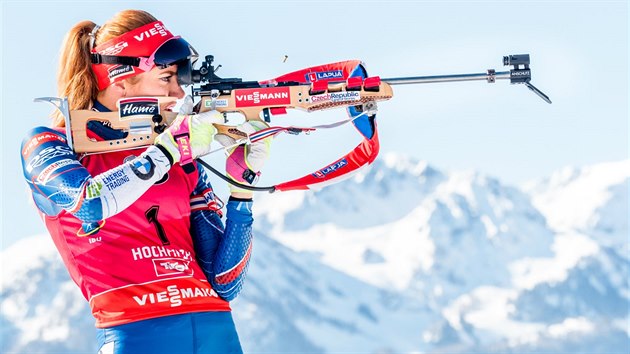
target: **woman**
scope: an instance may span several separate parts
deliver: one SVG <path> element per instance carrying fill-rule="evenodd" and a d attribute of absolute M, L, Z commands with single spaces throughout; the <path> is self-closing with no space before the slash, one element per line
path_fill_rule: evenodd
<path fill-rule="evenodd" d="M 221 221 L 221 202 L 215 196 L 206 175 L 193 159 L 208 152 L 216 130 L 212 124 L 223 119 L 217 111 L 194 115 L 179 114 L 174 124 L 156 138 L 153 145 L 136 149 L 89 155 L 74 154 L 62 129 L 64 121 L 57 116 L 51 128 L 39 127 L 32 130 L 22 143 L 22 158 L 25 177 L 32 190 L 33 198 L 72 278 L 90 304 L 96 323 L 100 353 L 215 353 L 242 352 L 228 303 L 240 291 L 251 252 L 252 194 L 246 190 L 232 189 L 227 206 L 226 226 Z M 59 96 L 68 97 L 70 110 L 91 109 L 98 111 L 116 111 L 118 99 L 139 96 L 168 96 L 180 99 L 185 95 L 179 83 L 189 83 L 191 63 L 197 56 L 186 41 L 170 33 L 163 24 L 144 11 L 128 10 L 119 13 L 101 27 L 90 21 L 79 22 L 68 34 L 62 47 L 58 79 Z M 268 141 L 232 150 L 227 163 L 228 174 L 239 182 L 252 184 L 256 181 L 241 176 L 257 175 L 268 153 Z M 123 137 L 125 133 L 99 122 L 89 122 L 88 133 L 94 140 L 109 140 Z M 263 124 L 245 124 L 240 128 L 248 133 L 263 128 Z"/>

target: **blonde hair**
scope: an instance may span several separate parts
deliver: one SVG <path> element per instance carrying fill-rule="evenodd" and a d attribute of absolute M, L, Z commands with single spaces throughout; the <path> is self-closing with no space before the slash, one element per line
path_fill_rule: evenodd
<path fill-rule="evenodd" d="M 90 109 L 99 92 L 96 77 L 92 70 L 91 61 L 90 34 L 97 25 L 91 21 L 83 21 L 78 23 L 66 34 L 60 52 L 59 65 L 57 75 L 58 97 L 67 97 L 70 110 Z M 94 47 L 98 45 L 132 30 L 158 20 L 153 15 L 141 10 L 125 10 L 118 13 L 95 32 Z M 65 123 L 62 113 L 56 112 L 53 116 L 52 126 L 57 127 L 64 127 Z"/>

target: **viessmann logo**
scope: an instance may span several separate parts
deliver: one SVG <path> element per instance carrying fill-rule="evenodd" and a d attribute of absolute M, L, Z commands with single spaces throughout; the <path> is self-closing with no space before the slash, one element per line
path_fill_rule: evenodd
<path fill-rule="evenodd" d="M 41 144 L 51 141 L 57 140 L 63 143 L 66 143 L 66 139 L 63 137 L 54 133 L 49 132 L 46 132 L 35 135 L 28 143 L 25 144 L 22 154 L 26 159 L 34 149 Z"/>
<path fill-rule="evenodd" d="M 271 105 L 277 105 L 290 104 L 290 91 L 288 87 L 279 87 L 275 88 L 247 89 L 239 89 L 235 95 L 236 107 L 242 107 L 260 106 Z"/>
<path fill-rule="evenodd" d="M 181 306 L 186 299 L 205 298 L 218 298 L 218 294 L 213 289 L 196 287 L 192 288 L 180 288 L 176 285 L 171 285 L 166 287 L 166 291 L 147 293 L 145 293 L 140 296 L 137 295 L 132 297 L 139 306 L 153 305 L 163 303 L 169 303 L 171 308 Z"/>

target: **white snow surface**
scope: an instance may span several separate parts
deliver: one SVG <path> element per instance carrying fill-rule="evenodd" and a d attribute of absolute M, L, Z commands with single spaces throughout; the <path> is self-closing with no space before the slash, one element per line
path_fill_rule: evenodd
<path fill-rule="evenodd" d="M 630 217 L 628 201 L 628 192 L 630 177 L 630 160 L 615 162 L 608 162 L 582 168 L 566 167 L 555 173 L 547 179 L 541 181 L 528 183 L 524 188 L 531 196 L 532 202 L 546 217 L 551 228 L 556 231 L 579 230 L 590 234 L 606 244 L 627 245 L 628 241 L 628 221 Z"/>
<path fill-rule="evenodd" d="M 505 185 L 496 179 L 474 171 L 441 172 L 424 161 L 416 161 L 397 155 L 386 155 L 351 179 L 316 192 L 289 192 L 255 197 L 256 238 L 247 281 L 242 294 L 231 304 L 245 352 L 315 353 L 532 352 L 571 352 L 624 353 L 629 351 L 630 261 L 627 250 L 627 191 L 630 161 L 613 162 L 579 168 L 566 168 L 545 180 L 520 188 Z M 38 235 L 14 244 L 1 253 L 2 273 L 0 300 L 1 352 L 22 353 L 64 352 L 69 353 L 94 352 L 93 319 L 79 289 L 72 283 L 48 235 Z"/>

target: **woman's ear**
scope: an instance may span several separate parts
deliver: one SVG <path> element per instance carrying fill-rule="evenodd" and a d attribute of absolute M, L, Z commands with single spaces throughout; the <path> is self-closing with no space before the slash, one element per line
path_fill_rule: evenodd
<path fill-rule="evenodd" d="M 117 103 L 120 98 L 126 97 L 126 90 L 125 85 L 121 82 L 115 82 L 103 90 L 99 92 L 97 96 L 97 100 L 102 104 L 109 109 L 113 111 L 117 110 Z"/>
<path fill-rule="evenodd" d="M 115 95 L 121 97 L 126 97 L 126 88 L 125 86 L 126 80 L 124 80 L 113 83 L 110 87 Z"/>

